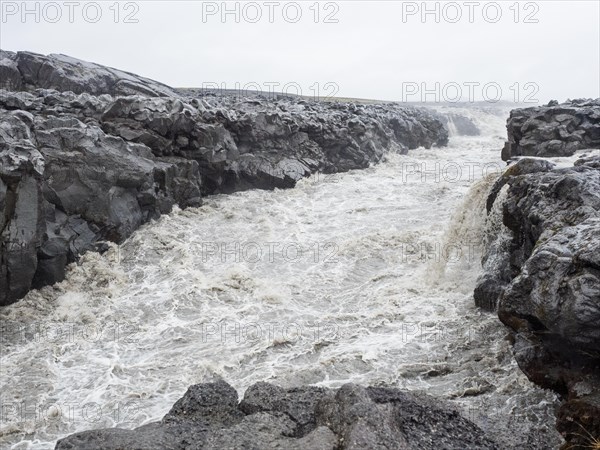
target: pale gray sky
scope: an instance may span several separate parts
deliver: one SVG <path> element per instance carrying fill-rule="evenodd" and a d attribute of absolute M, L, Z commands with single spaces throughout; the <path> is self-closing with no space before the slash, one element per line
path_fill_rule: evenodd
<path fill-rule="evenodd" d="M 380 1 L 294 2 L 281 1 L 227 2 L 226 7 L 240 12 L 221 17 L 223 2 L 163 1 L 113 2 L 48 2 L 26 2 L 32 12 L 23 17 L 22 1 L 2 1 L 0 48 L 7 50 L 27 50 L 45 54 L 61 53 L 140 74 L 174 86 L 202 87 L 203 83 L 216 83 L 232 89 L 254 83 L 266 90 L 275 82 L 292 92 L 299 87 L 305 95 L 315 94 L 318 85 L 321 97 L 337 90 L 337 96 L 400 100 L 422 100 L 425 88 L 431 91 L 426 100 L 454 99 L 460 90 L 465 100 L 471 94 L 478 99 L 494 99 L 500 91 L 504 99 L 541 100 L 587 97 L 600 97 L 600 10 L 598 1 L 476 2 L 426 2 L 425 7 L 434 12 L 422 17 L 424 2 Z"/>

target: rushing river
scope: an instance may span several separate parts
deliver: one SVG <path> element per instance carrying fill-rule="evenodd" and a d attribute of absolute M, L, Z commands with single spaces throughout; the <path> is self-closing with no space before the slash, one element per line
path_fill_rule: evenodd
<path fill-rule="evenodd" d="M 555 448 L 560 440 L 553 427 L 556 397 L 530 384 L 512 359 L 507 333 L 494 314 L 479 311 L 473 304 L 472 291 L 479 270 L 486 191 L 503 165 L 499 158 L 506 115 L 472 110 L 471 114 L 484 134 L 478 137 L 453 136 L 447 149 L 417 149 L 406 155 L 389 155 L 385 162 L 364 170 L 334 175 L 316 175 L 290 190 L 254 191 L 206 198 L 203 207 L 175 212 L 141 228 L 126 242 L 102 255 L 88 254 L 70 268 L 66 282 L 30 293 L 23 301 L 0 310 L 2 325 L 0 448 L 52 449 L 57 439 L 79 430 L 117 426 L 131 428 L 161 418 L 190 385 L 221 376 L 243 393 L 249 385 L 262 380 L 286 386 L 308 383 L 335 388 L 345 383 L 384 384 L 421 391 L 447 399 L 506 448 Z"/>

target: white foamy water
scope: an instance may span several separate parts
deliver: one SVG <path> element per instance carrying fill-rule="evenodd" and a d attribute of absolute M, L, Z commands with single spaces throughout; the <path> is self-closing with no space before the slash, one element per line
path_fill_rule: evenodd
<path fill-rule="evenodd" d="M 67 281 L 29 294 L 24 300 L 0 311 L 4 324 L 1 381 L 3 417 L 0 427 L 0 448 L 52 449 L 57 439 L 77 431 L 114 426 L 132 428 L 161 418 L 190 385 L 221 376 L 241 393 L 256 381 L 269 381 L 286 387 L 303 383 L 337 387 L 348 382 L 375 385 L 383 384 L 426 392 L 451 401 L 506 448 L 552 448 L 559 440 L 553 428 L 555 396 L 530 384 L 512 359 L 507 333 L 494 314 L 481 312 L 473 306 L 472 292 L 479 269 L 486 191 L 503 165 L 499 158 L 505 116 L 471 111 L 486 136 L 467 138 L 454 136 L 448 148 L 411 151 L 409 155 L 390 155 L 385 162 L 365 170 L 304 180 L 293 190 L 254 191 L 207 198 L 201 208 L 177 211 L 141 228 L 127 242 L 103 255 L 89 254 L 69 270 Z"/>

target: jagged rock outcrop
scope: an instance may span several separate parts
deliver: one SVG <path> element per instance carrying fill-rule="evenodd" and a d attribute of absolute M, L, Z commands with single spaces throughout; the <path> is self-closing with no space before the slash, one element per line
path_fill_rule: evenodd
<path fill-rule="evenodd" d="M 510 251 L 511 271 L 519 273 L 509 284 L 499 300 L 498 313 L 501 320 L 515 332 L 515 356 L 521 368 L 531 380 L 544 387 L 550 388 L 565 396 L 567 402 L 560 408 L 558 430 L 565 432 L 569 443 L 583 444 L 580 438 L 581 426 L 594 436 L 600 436 L 600 424 L 592 419 L 600 415 L 600 246 L 600 158 L 594 158 L 591 165 L 581 163 L 571 169 L 559 169 L 544 173 L 538 173 L 513 181 L 505 207 L 505 223 L 513 232 L 513 246 Z M 574 414 L 564 414 L 565 410 L 573 410 Z"/>
<path fill-rule="evenodd" d="M 516 177 L 537 172 L 548 172 L 556 166 L 547 160 L 524 158 L 511 165 L 496 181 L 491 188 L 486 201 L 486 208 L 488 216 L 486 223 L 485 244 L 486 250 L 482 259 L 482 272 L 478 278 L 474 293 L 474 299 L 477 306 L 490 311 L 496 310 L 499 299 L 510 282 L 520 271 L 522 259 L 511 266 L 511 253 L 521 249 L 514 241 L 511 242 L 512 236 L 504 229 L 503 218 L 503 209 L 507 198 L 496 201 L 502 190 L 507 188 L 511 181 Z"/>
<path fill-rule="evenodd" d="M 170 211 L 175 203 L 185 206 L 200 204 L 200 181 L 198 165 L 194 160 L 155 158 L 147 147 L 108 135 L 96 126 L 84 123 L 72 116 L 51 116 L 34 115 L 24 110 L 0 111 L 0 203 L 3 213 L 0 225 L 0 238 L 2 249 L 0 256 L 0 304 L 11 303 L 26 294 L 30 288 L 37 288 L 63 280 L 66 263 L 74 262 L 84 251 L 101 249 L 103 241 L 121 242 L 143 223 Z"/>
<path fill-rule="evenodd" d="M 59 91 L 70 91 L 77 94 L 84 93 L 95 95 L 107 94 L 121 96 L 139 94 L 151 97 L 160 96 L 178 96 L 177 91 L 161 83 L 130 73 L 97 64 L 79 60 L 62 54 L 52 54 L 47 56 L 23 51 L 16 53 L 0 50 L 0 89 L 15 91 L 21 90 L 30 91 L 37 89 L 53 89 Z"/>
<path fill-rule="evenodd" d="M 494 310 L 505 293 L 505 288 L 521 274 L 526 264 L 551 238 L 568 227 L 577 226 L 589 219 L 597 218 L 600 214 L 600 157 L 582 159 L 576 162 L 574 167 L 558 169 L 550 162 L 541 160 L 523 159 L 508 168 L 491 189 L 488 199 L 488 213 L 494 208 L 500 207 L 502 211 L 502 220 L 510 238 L 510 244 L 504 247 L 506 254 L 504 258 L 506 278 L 495 278 L 500 288 L 497 295 L 484 295 L 484 279 L 480 278 L 476 289 L 482 289 L 475 299 L 480 302 L 479 306 L 489 305 L 489 310 Z M 496 255 L 497 250 L 488 247 L 484 256 L 482 275 L 497 276 L 486 264 L 486 258 Z M 506 195 L 499 201 L 498 194 L 502 188 L 507 189 Z M 494 236 L 501 238 L 497 232 Z M 498 200 L 501 204 L 495 204 Z"/>
<path fill-rule="evenodd" d="M 161 421 L 145 425 L 134 430 L 108 429 L 81 432 L 60 440 L 56 446 L 57 450 L 78 449 L 111 450 L 133 448 L 141 450 L 250 448 L 273 449 L 277 448 L 304 449 L 432 449 L 497 449 L 496 445 L 484 436 L 484 432 L 446 405 L 427 396 L 418 396 L 392 388 L 378 387 L 364 387 L 348 384 L 337 390 L 306 386 L 287 390 L 267 383 L 258 383 L 250 387 L 239 404 L 236 391 L 224 381 L 191 386 Z"/>
<path fill-rule="evenodd" d="M 65 265 L 76 260 L 84 251 L 105 249 L 104 241 L 121 242 L 142 224 L 171 210 L 176 203 L 182 208 L 200 205 L 202 195 L 232 192 L 252 188 L 270 189 L 293 187 L 298 180 L 318 171 L 330 173 L 362 168 L 380 160 L 387 151 L 403 152 L 419 146 L 446 145 L 449 136 L 441 121 L 425 110 L 389 104 L 371 105 L 323 103 L 294 98 L 265 99 L 261 97 L 245 98 L 209 95 L 193 98 L 150 79 L 61 55 L 44 56 L 26 52 L 0 52 L 0 206 L 3 212 L 0 231 L 0 307 L 22 298 L 31 288 L 37 288 L 63 280 Z"/>
<path fill-rule="evenodd" d="M 500 320 L 511 329 L 515 357 L 521 369 L 534 382 L 559 393 L 565 400 L 557 414 L 557 428 L 565 437 L 568 448 L 583 448 L 600 435 L 600 310 L 600 156 L 585 153 L 570 167 L 559 168 L 547 160 L 524 158 L 510 166 L 491 189 L 487 202 L 489 238 L 483 260 L 483 272 L 478 280 L 474 295 L 476 303 L 485 309 L 497 310 Z M 569 136 L 582 136 L 581 142 L 589 142 L 586 137 L 595 128 L 590 125 L 600 103 L 594 100 L 574 109 L 569 113 L 565 112 L 565 105 L 544 108 L 545 117 L 562 119 L 568 116 L 583 129 L 569 129 L 570 135 L 563 135 L 565 146 L 574 141 Z M 509 120 L 509 131 L 521 113 L 519 109 Z M 541 145 L 542 153 L 548 149 Z"/>
<path fill-rule="evenodd" d="M 517 109 L 511 111 L 507 124 L 508 139 L 502 152 L 502 159 L 506 161 L 519 156 L 532 156 L 545 157 L 572 156 L 577 150 L 589 148 L 600 148 L 600 99 L 593 100 L 581 99 L 566 102 L 560 105 L 553 103 L 546 106 Z"/>
<path fill-rule="evenodd" d="M 548 106 L 513 110 L 507 124 L 509 141 L 503 151 L 503 160 L 522 155 L 541 156 L 572 156 L 576 150 L 584 149 L 572 167 L 562 167 L 541 158 L 517 158 L 493 185 L 487 200 L 486 244 L 483 259 L 483 269 L 474 292 L 475 303 L 479 306 L 497 312 L 500 319 L 511 331 L 515 358 L 523 371 L 534 383 L 559 393 L 564 400 L 557 414 L 557 428 L 566 439 L 565 448 L 590 448 L 595 440 L 600 441 L 600 157 L 594 149 L 600 147 L 600 99 L 594 100 L 578 100 L 560 104 L 552 101 Z"/>

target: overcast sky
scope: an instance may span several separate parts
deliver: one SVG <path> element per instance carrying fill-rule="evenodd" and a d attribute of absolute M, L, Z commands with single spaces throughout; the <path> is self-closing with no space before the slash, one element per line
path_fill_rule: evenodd
<path fill-rule="evenodd" d="M 274 82 L 292 92 L 300 88 L 305 95 L 318 94 L 391 100 L 454 100 L 460 91 L 463 98 L 492 99 L 500 95 L 505 99 L 524 101 L 593 97 L 600 97 L 600 10 L 598 1 L 554 1 L 516 2 L 427 2 L 426 6 L 431 12 L 423 18 L 423 2 L 379 1 L 316 2 L 228 2 L 226 7 L 234 12 L 222 17 L 223 2 L 167 1 L 121 2 L 116 8 L 113 1 L 96 3 L 81 1 L 72 7 L 64 2 L 31 2 L 27 4 L 32 13 L 22 16 L 22 2 L 3 2 L 0 47 L 10 51 L 27 50 L 45 54 L 61 53 L 140 74 L 176 87 L 201 87 L 211 82 L 230 88 L 259 86 L 268 91 Z"/>

